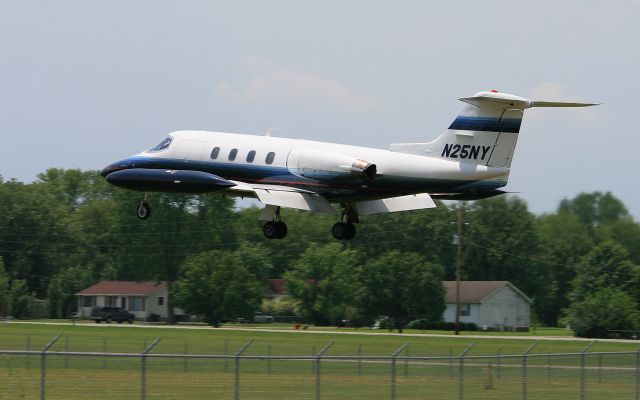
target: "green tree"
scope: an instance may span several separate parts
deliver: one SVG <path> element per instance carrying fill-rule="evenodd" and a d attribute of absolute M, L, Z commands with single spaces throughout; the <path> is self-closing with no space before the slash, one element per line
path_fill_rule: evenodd
<path fill-rule="evenodd" d="M 617 333 L 610 331 L 632 331 L 637 330 L 639 325 L 637 305 L 629 295 L 623 291 L 619 289 L 611 287 L 605 287 L 593 293 L 588 294 L 581 302 L 573 303 L 570 309 L 568 321 L 576 336 L 583 337 L 600 338 L 617 337 Z"/>
<path fill-rule="evenodd" d="M 552 326 L 557 325 L 559 318 L 562 314 L 562 310 L 569 306 L 569 294 L 571 290 L 571 284 L 576 274 L 576 264 L 593 248 L 593 239 L 587 226 L 583 224 L 575 214 L 567 212 L 560 212 L 556 214 L 546 214 L 539 217 L 536 222 L 536 226 L 541 248 L 540 257 L 545 260 L 550 269 L 552 280 L 547 283 L 548 292 L 550 300 L 548 306 L 539 310 L 538 316 L 543 323 Z"/>
<path fill-rule="evenodd" d="M 576 276 L 572 283 L 572 290 L 570 294 L 570 298 L 573 304 L 579 304 L 591 294 L 605 288 L 615 288 L 623 291 L 632 296 L 635 289 L 633 284 L 636 273 L 636 268 L 628 259 L 628 254 L 622 246 L 612 241 L 605 241 L 597 246 L 589 253 L 584 257 L 578 265 Z"/>
<path fill-rule="evenodd" d="M 8 311 L 9 305 L 9 276 L 5 270 L 3 260 L 0 256 L 0 316 L 6 316 Z"/>
<path fill-rule="evenodd" d="M 76 305 L 77 298 L 74 294 L 91 285 L 93 281 L 91 271 L 87 269 L 79 267 L 72 267 L 61 270 L 53 276 L 49 284 L 48 291 L 48 299 L 49 313 L 52 318 L 66 318 L 77 308 Z"/>
<path fill-rule="evenodd" d="M 189 314 L 201 315 L 205 321 L 217 327 L 222 321 L 239 317 L 251 318 L 259 308 L 262 296 L 266 288 L 265 282 L 260 282 L 257 278 L 242 261 L 241 257 L 238 253 L 214 250 L 196 256 L 190 259 L 185 263 L 181 279 L 176 282 L 174 290 L 174 297 L 175 303 Z"/>
<path fill-rule="evenodd" d="M 378 316 L 388 316 L 393 322 L 393 326 L 400 332 L 411 319 L 426 319 L 430 321 L 440 321 L 445 308 L 443 281 L 444 271 L 442 267 L 426 262 L 424 258 L 415 253 L 403 253 L 396 251 L 390 251 L 376 259 L 367 263 L 360 271 L 359 277 L 360 287 L 358 295 L 358 311 L 370 320 Z"/>
<path fill-rule="evenodd" d="M 629 258 L 635 265 L 640 265 L 640 246 L 637 244 L 640 243 L 640 224 L 630 219 L 622 219 L 603 226 L 596 229 L 596 237 L 599 242 L 602 242 L 608 240 L 612 240 L 623 246 L 629 254 Z"/>
<path fill-rule="evenodd" d="M 27 281 L 22 279 L 15 279 L 11 282 L 9 294 L 9 309 L 12 316 L 19 319 L 27 317 L 29 314 L 33 299 L 34 296 L 29 292 Z"/>
<path fill-rule="evenodd" d="M 554 289 L 550 263 L 541 262 L 541 247 L 535 223 L 535 216 L 528 211 L 526 203 L 521 198 L 502 196 L 475 202 L 465 214 L 465 221 L 470 224 L 464 228 L 462 277 L 466 280 L 504 280 L 509 281 L 534 300 L 534 311 L 539 315 L 544 315 L 553 305 Z"/>
<path fill-rule="evenodd" d="M 609 192 L 604 193 L 600 192 L 594 192 L 590 193 L 582 193 L 570 200 L 564 198 L 560 203 L 558 212 L 569 212 L 577 215 L 581 222 L 590 227 L 594 227 L 603 226 L 624 219 L 630 218 L 628 211 L 622 202 Z"/>
<path fill-rule="evenodd" d="M 358 269 L 358 261 L 356 252 L 352 250 L 345 250 L 339 242 L 324 245 L 312 244 L 307 249 L 292 266 L 291 270 L 285 273 L 288 291 L 291 296 L 298 301 L 302 315 L 317 325 L 325 325 L 338 322 L 346 317 L 348 307 L 352 306 L 354 301 L 354 291 L 357 283 L 354 277 Z"/>

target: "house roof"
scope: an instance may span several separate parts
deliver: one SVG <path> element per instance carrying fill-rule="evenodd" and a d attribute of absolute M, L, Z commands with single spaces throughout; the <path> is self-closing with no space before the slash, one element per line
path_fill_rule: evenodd
<path fill-rule="evenodd" d="M 498 290 L 505 286 L 509 286 L 528 301 L 531 302 L 530 299 L 508 281 L 460 281 L 460 303 L 481 303 Z M 445 288 L 445 302 L 448 304 L 456 303 L 456 281 L 442 281 Z"/>
<path fill-rule="evenodd" d="M 149 282 L 121 281 L 101 281 L 96 284 L 75 294 L 78 295 L 134 295 L 145 296 L 153 293 L 166 287 L 166 282 L 157 282 L 153 281 Z"/>
<path fill-rule="evenodd" d="M 275 279 L 268 279 L 268 283 L 270 292 L 273 295 L 286 295 L 288 292 L 286 286 L 286 280 L 284 279 L 277 279 L 273 278 Z"/>

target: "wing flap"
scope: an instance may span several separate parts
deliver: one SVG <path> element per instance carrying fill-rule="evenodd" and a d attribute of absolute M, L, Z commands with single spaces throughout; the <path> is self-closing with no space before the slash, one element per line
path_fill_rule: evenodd
<path fill-rule="evenodd" d="M 313 194 L 301 192 L 275 190 L 255 189 L 255 192 L 258 198 L 262 203 L 287 208 L 291 208 L 315 212 L 334 214 L 336 211 L 325 198 L 317 194 Z"/>
<path fill-rule="evenodd" d="M 250 184 L 240 181 L 231 181 L 237 185 L 226 190 L 230 196 L 240 196 L 256 198 L 263 203 L 269 206 L 298 209 L 307 211 L 334 214 L 336 211 L 324 197 L 312 191 L 285 186 L 273 185 Z"/>
<path fill-rule="evenodd" d="M 384 199 L 379 200 L 363 201 L 355 203 L 359 215 L 368 215 L 404 211 L 431 208 L 435 208 L 436 204 L 428 194 L 424 193 L 421 194 L 409 195 Z"/>

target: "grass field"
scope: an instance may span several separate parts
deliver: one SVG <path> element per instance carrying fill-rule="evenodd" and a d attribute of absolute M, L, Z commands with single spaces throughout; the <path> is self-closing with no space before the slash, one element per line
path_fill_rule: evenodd
<path fill-rule="evenodd" d="M 499 338 L 412 336 L 387 335 L 384 331 L 374 335 L 296 332 L 289 326 L 275 326 L 284 332 L 267 332 L 256 330 L 183 329 L 161 328 L 146 329 L 126 326 L 65 326 L 11 323 L 0 325 L 0 350 L 39 350 L 55 335 L 62 335 L 50 351 L 139 353 L 156 338 L 161 338 L 152 354 L 232 354 L 248 341 L 253 340 L 244 355 L 312 355 L 330 342 L 335 342 L 325 354 L 331 356 L 350 355 L 387 356 L 408 342 L 408 356 L 440 356 L 457 355 L 474 342 L 468 356 L 495 356 L 499 354 L 520 354 L 537 340 L 506 336 Z M 97 356 L 67 356 L 52 354 L 46 357 L 47 399 L 116 398 L 141 398 L 141 358 L 117 358 Z M 230 399 L 234 397 L 235 359 L 185 359 L 181 357 L 171 359 L 147 358 L 146 390 L 149 398 L 203 398 Z M 575 353 L 583 349 L 587 342 L 565 339 L 543 340 L 534 348 L 526 370 L 528 399 L 578 399 L 580 383 L 580 356 L 535 356 L 546 353 Z M 315 362 L 311 360 L 243 360 L 240 364 L 240 398 L 256 399 L 315 398 Z M 343 361 L 327 359 L 321 363 L 321 392 L 324 398 L 390 398 L 391 383 L 390 364 L 388 360 Z M 461 369 L 456 359 L 408 360 L 397 361 L 397 399 L 457 399 Z M 508 359 L 466 359 L 463 370 L 465 399 L 511 399 L 520 397 L 522 385 L 522 357 Z M 585 388 L 589 399 L 634 398 L 636 354 L 624 355 L 589 356 L 585 358 Z M 40 356 L 0 355 L 0 399 L 39 398 Z M 638 351 L 639 342 L 597 342 L 588 352 Z"/>

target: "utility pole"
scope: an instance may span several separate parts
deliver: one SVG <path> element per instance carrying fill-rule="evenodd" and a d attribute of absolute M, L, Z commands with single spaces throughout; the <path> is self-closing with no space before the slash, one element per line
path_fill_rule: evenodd
<path fill-rule="evenodd" d="M 457 233 L 455 236 L 455 244 L 457 245 L 456 264 L 456 307 L 455 330 L 455 334 L 459 336 L 460 324 L 460 288 L 461 274 L 462 252 L 462 231 L 464 212 L 464 208 L 460 202 L 457 212 Z"/>

